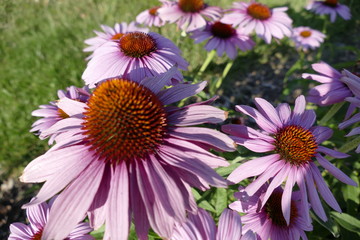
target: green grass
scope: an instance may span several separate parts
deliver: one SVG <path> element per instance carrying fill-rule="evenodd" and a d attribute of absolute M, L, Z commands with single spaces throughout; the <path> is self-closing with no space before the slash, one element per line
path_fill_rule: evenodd
<path fill-rule="evenodd" d="M 30 113 L 40 105 L 56 99 L 56 93 L 58 89 L 63 89 L 71 85 L 82 86 L 81 76 L 86 66 L 84 59 L 87 55 L 81 51 L 85 46 L 83 42 L 86 38 L 94 36 L 93 30 L 100 30 L 99 24 L 106 24 L 112 27 L 115 22 L 132 21 L 139 12 L 159 3 L 155 0 L 149 1 L 139 1 L 119 0 L 81 0 L 77 1 L 69 0 L 1 0 L 0 11 L 1 24 L 0 29 L 0 51 L 1 55 L 0 76 L 0 101 L 1 105 L 0 122 L 0 175 L 11 173 L 13 169 L 21 169 L 31 160 L 45 151 L 48 147 L 46 141 L 41 141 L 29 132 L 32 123 L 36 120 Z M 198 68 L 206 56 L 206 52 L 202 49 L 203 45 L 194 45 L 190 38 L 181 39 L 175 25 L 168 25 L 161 30 L 163 35 L 171 39 L 184 50 L 183 55 L 190 63 L 190 71 Z M 222 1 L 211 1 L 211 5 L 218 5 L 225 8 L 231 6 L 231 0 Z M 284 1 L 265 1 L 276 6 Z M 297 0 L 295 5 L 300 5 Z"/>

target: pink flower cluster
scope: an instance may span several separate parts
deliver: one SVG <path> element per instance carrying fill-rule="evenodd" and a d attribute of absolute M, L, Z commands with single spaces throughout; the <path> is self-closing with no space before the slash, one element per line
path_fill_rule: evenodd
<path fill-rule="evenodd" d="M 96 36 L 86 40 L 85 52 L 92 52 L 82 76 L 85 86 L 81 88 L 72 86 L 58 93 L 58 99 L 32 112 L 33 116 L 40 117 L 30 129 L 42 139 L 49 138 L 50 149 L 27 165 L 20 179 L 25 183 L 44 183 L 36 196 L 25 206 L 30 224 L 15 223 L 11 227 L 10 239 L 94 239 L 87 233 L 105 224 L 105 239 L 127 239 L 132 222 L 139 239 L 147 239 L 150 228 L 162 238 L 178 240 L 183 239 L 307 239 L 305 231 L 312 231 L 310 209 L 323 221 L 328 221 L 321 199 L 337 212 L 342 211 L 322 176 L 323 168 L 343 183 L 356 186 L 355 182 L 324 157 L 347 158 L 346 154 L 321 145 L 333 135 L 330 128 L 316 125 L 316 111 L 307 109 L 305 96 L 297 96 L 293 110 L 287 102 L 274 106 L 263 98 L 254 99 L 255 107 L 237 105 L 235 110 L 252 118 L 259 129 L 240 124 L 228 124 L 220 126 L 227 118 L 228 112 L 211 105 L 217 97 L 179 107 L 176 103 L 201 92 L 206 86 L 206 82 L 186 83 L 180 70 L 186 70 L 188 66 L 179 48 L 170 40 L 137 24 L 161 27 L 167 22 L 174 23 L 198 43 L 208 40 L 205 46 L 206 51 L 216 50 L 218 57 L 225 53 L 231 59 L 237 58 L 237 50 L 249 51 L 256 45 L 249 35 L 254 32 L 269 45 L 273 39 L 292 38 L 298 48 L 305 50 L 318 48 L 326 35 L 308 27 L 292 28 L 292 21 L 286 13 L 287 7 L 272 8 L 257 2 L 235 2 L 232 9 L 225 11 L 218 7 L 212 7 L 199 0 L 186 0 L 170 1 L 162 0 L 162 5 L 140 13 L 136 19 L 138 23 L 116 23 L 114 28 L 101 24 L 103 32 L 95 31 Z M 339 127 L 344 128 L 360 121 L 359 114 L 351 116 L 355 108 L 360 108 L 360 78 L 346 70 L 339 72 L 322 61 L 311 66 L 318 74 L 303 74 L 303 78 L 322 83 L 309 91 L 307 101 L 323 106 L 346 101 L 351 103 L 346 119 Z M 211 186 L 223 188 L 246 179 L 251 179 L 250 184 L 239 189 L 235 196 L 237 200 L 221 213 L 217 226 L 209 213 L 197 206 L 192 189 L 208 190 Z M 262 156 L 243 162 L 225 179 L 216 172 L 214 168 L 230 166 L 230 162 L 215 152 L 233 152 L 237 144 Z M 350 131 L 349 136 L 360 134 L 360 127 Z M 344 10 L 337 10 L 345 19 Z"/>

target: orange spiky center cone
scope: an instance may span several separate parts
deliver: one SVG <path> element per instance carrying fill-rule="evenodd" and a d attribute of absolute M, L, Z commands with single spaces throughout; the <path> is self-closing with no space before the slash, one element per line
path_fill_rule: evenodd
<path fill-rule="evenodd" d="M 256 19 L 263 20 L 265 20 L 271 17 L 272 14 L 270 8 L 265 5 L 258 3 L 253 3 L 247 7 L 247 13 L 251 16 Z"/>
<path fill-rule="evenodd" d="M 195 13 L 193 12 L 198 12 L 204 8 L 204 1 L 202 0 L 179 0 L 178 3 L 179 8 L 183 11 L 186 12 L 190 12 Z"/>
<path fill-rule="evenodd" d="M 293 165 L 299 166 L 309 162 L 315 156 L 318 145 L 314 136 L 310 131 L 303 128 L 299 126 L 294 125 L 290 125 L 283 128 L 279 130 L 275 136 L 275 151 L 280 154 L 281 158 Z"/>
<path fill-rule="evenodd" d="M 119 42 L 119 46 L 122 52 L 127 56 L 135 58 L 139 58 L 150 55 L 152 52 L 156 51 L 157 47 L 156 41 L 148 34 L 140 32 L 131 32 L 125 34 L 121 37 Z"/>
<path fill-rule="evenodd" d="M 94 91 L 88 101 L 88 106 L 84 114 L 83 128 L 87 143 L 90 147 L 99 156 L 107 162 L 116 163 L 120 161 L 128 161 L 134 159 L 142 159 L 148 155 L 154 153 L 161 144 L 166 133 L 167 119 L 165 111 L 162 104 L 154 93 L 147 88 L 133 81 L 118 78 L 114 78 L 101 83 Z"/>

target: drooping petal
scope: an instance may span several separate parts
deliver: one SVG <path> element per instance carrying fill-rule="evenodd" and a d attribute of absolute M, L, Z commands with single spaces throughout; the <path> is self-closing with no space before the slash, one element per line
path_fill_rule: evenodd
<path fill-rule="evenodd" d="M 106 223 L 106 231 L 110 233 L 111 238 L 115 238 L 120 240 L 124 240 L 128 239 L 128 234 L 130 226 L 130 221 L 131 215 L 129 209 L 129 182 L 128 171 L 125 160 L 115 165 L 113 172 L 112 180 L 110 184 L 110 190 L 107 204 Z"/>
<path fill-rule="evenodd" d="M 52 206 L 49 215 L 49 219 L 44 229 L 43 234 L 43 239 L 62 239 L 66 238 L 79 222 L 82 221 L 91 204 L 100 184 L 105 166 L 105 164 L 99 161 L 93 161 L 81 175 L 60 194 Z"/>

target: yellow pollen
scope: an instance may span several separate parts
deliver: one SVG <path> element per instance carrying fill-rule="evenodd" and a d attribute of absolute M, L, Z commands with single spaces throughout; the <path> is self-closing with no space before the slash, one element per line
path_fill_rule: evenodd
<path fill-rule="evenodd" d="M 338 0 L 325 0 L 324 3 L 324 4 L 329 6 L 332 7 L 336 7 L 338 4 Z"/>
<path fill-rule="evenodd" d="M 123 33 L 118 33 L 114 35 L 113 35 L 111 39 L 112 40 L 118 40 L 125 34 Z"/>
<path fill-rule="evenodd" d="M 315 138 L 312 133 L 308 130 L 304 129 L 299 126 L 291 125 L 283 128 L 275 135 L 275 151 L 280 154 L 281 158 L 287 161 L 293 165 L 301 165 L 307 163 L 312 160 L 316 152 L 318 146 Z"/>
<path fill-rule="evenodd" d="M 252 3 L 247 9 L 247 13 L 253 17 L 253 18 L 261 20 L 265 20 L 271 17 L 272 14 L 270 9 L 265 5 L 258 3 Z"/>
<path fill-rule="evenodd" d="M 161 143 L 166 132 L 166 126 L 167 120 L 165 111 L 162 104 L 158 99 L 156 95 L 147 88 L 133 81 L 116 78 L 112 78 L 102 83 L 94 90 L 88 101 L 83 124 L 84 133 L 86 136 L 87 143 L 105 162 L 116 163 L 120 161 L 126 161 L 134 159 L 142 159 L 148 155 L 154 153 Z"/>
<path fill-rule="evenodd" d="M 157 16 L 157 10 L 161 7 L 154 7 L 148 10 L 149 14 L 153 16 Z"/>
<path fill-rule="evenodd" d="M 232 26 L 231 24 L 225 24 L 218 21 L 211 26 L 211 31 L 214 36 L 225 39 L 230 37 L 234 35 L 236 31 Z"/>
<path fill-rule="evenodd" d="M 264 207 L 265 211 L 266 212 L 269 219 L 271 219 L 272 223 L 280 227 L 287 227 L 287 224 L 282 212 L 281 204 L 282 192 L 276 191 L 277 192 L 273 192 L 267 201 Z M 294 201 L 292 200 L 291 199 L 290 214 L 290 224 L 288 225 L 291 225 L 298 216 L 298 210 Z"/>
<path fill-rule="evenodd" d="M 306 38 L 307 38 L 311 36 L 312 32 L 307 30 L 303 31 L 299 34 L 303 37 Z"/>
<path fill-rule="evenodd" d="M 179 0 L 178 3 L 179 8 L 185 12 L 191 12 L 193 13 L 198 12 L 204 8 L 204 1 L 202 0 Z"/>
<path fill-rule="evenodd" d="M 157 49 L 157 46 L 155 40 L 148 34 L 140 32 L 132 32 L 128 33 L 125 33 L 121 38 L 119 42 L 119 46 L 121 50 L 125 55 L 130 57 L 139 58 L 150 55 L 153 52 Z"/>

